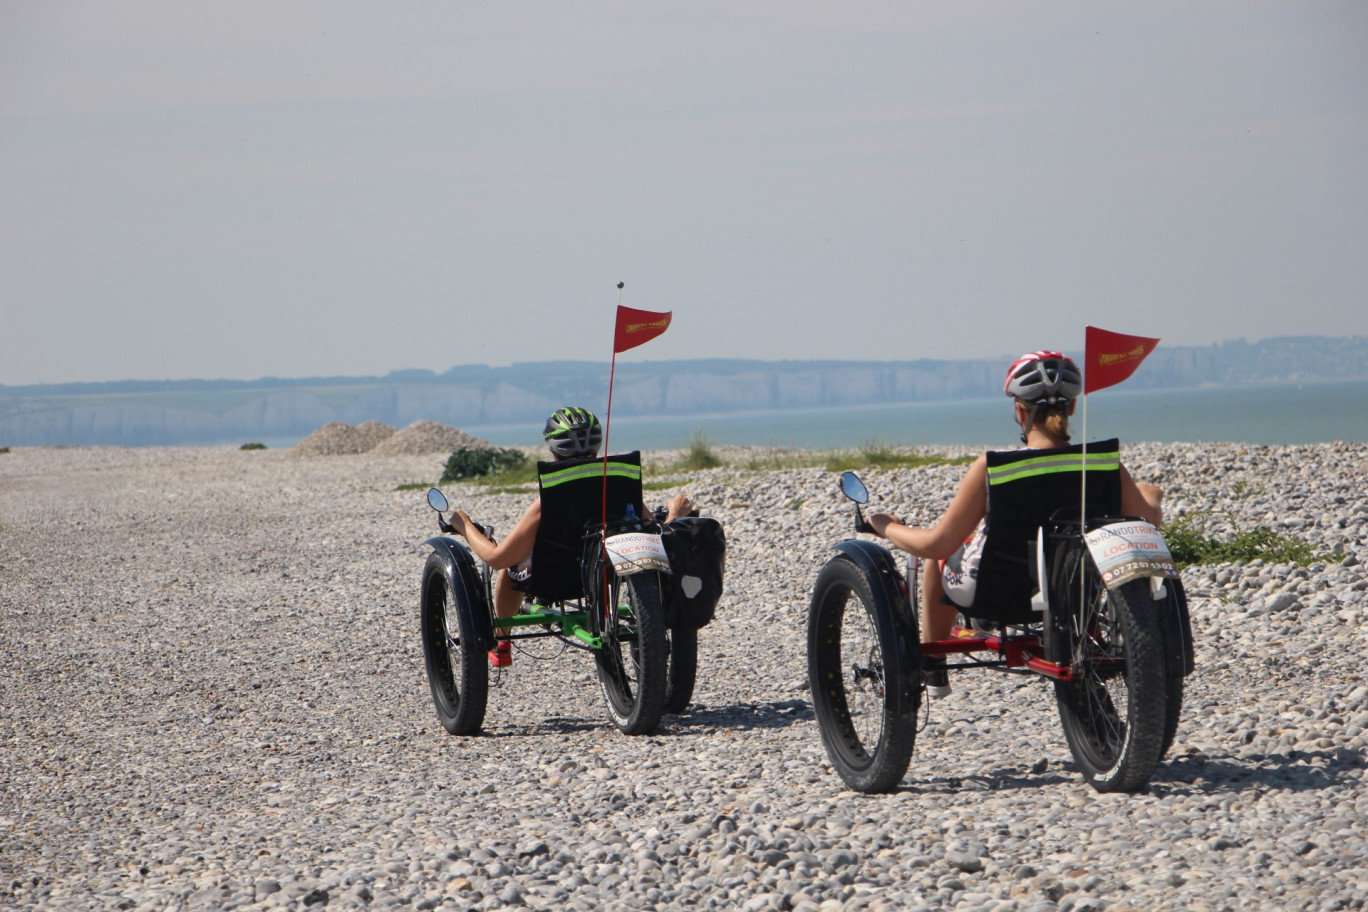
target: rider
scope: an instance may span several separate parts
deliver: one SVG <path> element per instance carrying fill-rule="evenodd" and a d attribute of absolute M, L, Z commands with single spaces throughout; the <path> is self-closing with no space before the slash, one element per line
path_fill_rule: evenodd
<path fill-rule="evenodd" d="M 875 532 L 901 549 L 931 562 L 922 576 L 922 625 L 927 642 L 949 638 L 959 608 L 971 606 L 985 533 L 988 492 L 986 455 L 980 455 L 967 471 L 953 499 L 936 525 L 930 528 L 909 527 L 888 513 L 873 514 L 868 520 Z M 1084 383 L 1075 362 L 1056 351 L 1037 351 L 1023 355 L 1008 368 L 1003 391 L 1014 400 L 1014 417 L 1021 430 L 1021 440 L 1027 449 L 1047 449 L 1069 445 L 1068 417 L 1073 413 Z M 1162 489 L 1150 484 L 1137 484 L 1123 465 L 1120 469 L 1122 513 L 1142 517 L 1157 526 L 1162 522 Z M 950 693 L 944 657 L 926 657 L 928 693 L 939 698 Z"/>
<path fill-rule="evenodd" d="M 449 522 L 453 532 L 464 537 L 477 557 L 492 568 L 499 571 L 495 585 L 495 616 L 501 618 L 516 615 L 525 597 L 516 586 L 531 576 L 531 556 L 541 515 L 541 502 L 538 498 L 530 504 L 512 530 L 497 545 L 487 537 L 462 509 L 455 510 Z M 546 420 L 544 438 L 555 461 L 596 456 L 603 439 L 602 428 L 596 416 L 585 408 L 569 406 L 557 410 Z M 507 667 L 513 662 L 507 627 L 495 630 L 498 639 L 495 648 L 489 651 L 490 663 L 496 667 Z M 689 514 L 694 504 L 685 496 L 678 493 L 667 502 L 667 522 Z"/>

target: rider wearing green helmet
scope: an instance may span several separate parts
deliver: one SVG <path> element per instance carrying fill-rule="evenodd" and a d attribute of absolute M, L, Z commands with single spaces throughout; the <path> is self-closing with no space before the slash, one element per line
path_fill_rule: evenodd
<path fill-rule="evenodd" d="M 538 498 L 530 504 L 512 530 L 496 544 L 483 534 L 464 511 L 455 509 L 449 521 L 454 533 L 463 536 L 479 559 L 498 572 L 495 587 L 495 617 L 508 617 L 517 613 L 524 600 L 523 592 L 516 586 L 531 575 L 531 555 L 541 517 L 541 502 Z M 596 456 L 603 440 L 602 427 L 594 413 L 581 407 L 569 406 L 556 410 L 546 421 L 543 437 L 556 461 Z M 491 664 L 501 668 L 512 664 L 511 646 L 506 627 L 495 630 L 498 642 L 489 654 Z M 689 514 L 694 506 L 685 495 L 679 494 L 667 501 L 667 522 Z"/>

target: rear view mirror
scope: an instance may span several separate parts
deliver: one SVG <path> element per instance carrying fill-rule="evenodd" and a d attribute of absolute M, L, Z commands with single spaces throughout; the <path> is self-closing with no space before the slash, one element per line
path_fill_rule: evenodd
<path fill-rule="evenodd" d="M 439 513 L 445 513 L 449 508 L 449 504 L 443 493 L 438 489 L 434 487 L 428 490 L 427 496 L 427 500 L 430 506 Z"/>
<path fill-rule="evenodd" d="M 858 504 L 864 504 L 868 502 L 868 491 L 864 484 L 853 471 L 845 471 L 840 478 L 841 491 L 844 495 Z"/>

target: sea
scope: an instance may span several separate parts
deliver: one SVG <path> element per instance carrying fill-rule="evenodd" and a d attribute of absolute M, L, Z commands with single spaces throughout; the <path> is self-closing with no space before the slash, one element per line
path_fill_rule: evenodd
<path fill-rule="evenodd" d="M 1368 443 L 1368 380 L 1335 382 L 1289 383 L 1155 390 L 1104 389 L 1082 399 L 1071 423 L 1074 441 L 1121 438 L 1123 442 L 1237 442 L 1272 445 L 1343 441 Z M 709 415 L 611 418 L 608 446 L 615 451 L 684 449 L 699 439 L 709 445 L 748 445 L 820 450 L 902 445 L 1008 447 L 1017 445 L 1017 429 L 1006 397 L 854 407 L 756 411 Z M 542 428 L 540 423 L 467 426 L 462 429 L 500 447 L 539 443 Z"/>

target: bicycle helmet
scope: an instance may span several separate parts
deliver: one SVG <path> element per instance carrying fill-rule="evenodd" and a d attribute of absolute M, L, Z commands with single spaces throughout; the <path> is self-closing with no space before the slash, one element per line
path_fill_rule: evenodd
<path fill-rule="evenodd" d="M 1083 389 L 1082 376 L 1073 360 L 1058 352 L 1041 350 L 1024 354 L 1009 366 L 1004 384 L 1005 395 L 1036 405 L 1051 407 L 1060 406 L 1078 397 Z"/>
<path fill-rule="evenodd" d="M 596 416 L 586 409 L 571 406 L 559 409 L 548 418 L 544 430 L 544 438 L 555 456 L 562 459 L 595 456 L 602 442 L 602 428 Z"/>

